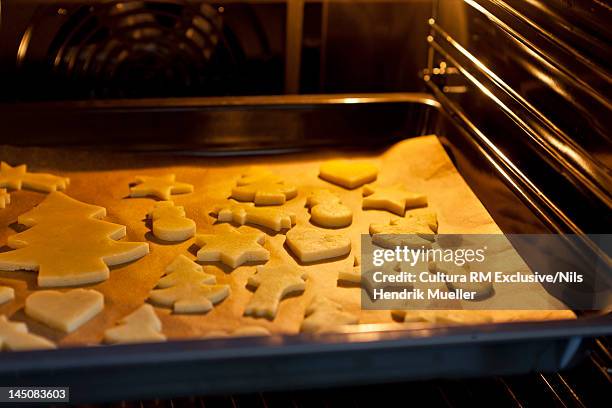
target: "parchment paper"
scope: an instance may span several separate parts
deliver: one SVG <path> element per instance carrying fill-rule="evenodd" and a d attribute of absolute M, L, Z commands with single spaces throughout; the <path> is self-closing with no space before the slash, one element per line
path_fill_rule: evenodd
<path fill-rule="evenodd" d="M 0 158 L 12 164 L 27 163 L 29 171 L 44 172 L 70 177 L 71 183 L 65 193 L 79 200 L 107 208 L 107 220 L 128 226 L 125 240 L 150 242 L 150 254 L 132 263 L 111 268 L 110 280 L 89 286 L 105 294 L 105 310 L 75 332 L 67 335 L 48 328 L 25 316 L 23 309 L 25 298 L 37 289 L 35 272 L 0 272 L 0 285 L 12 286 L 16 292 L 16 300 L 0 306 L 0 313 L 27 323 L 31 331 L 45 336 L 64 345 L 98 344 L 102 341 L 104 330 L 115 325 L 117 321 L 144 303 L 168 264 L 181 253 L 195 260 L 193 239 L 177 244 L 162 243 L 151 235 L 143 220 L 156 198 L 128 198 L 129 186 L 136 175 L 159 175 L 175 173 L 177 180 L 194 184 L 194 193 L 173 196 L 174 203 L 185 207 L 187 216 L 195 220 L 199 234 L 214 231 L 214 218 L 208 214 L 214 207 L 226 203 L 232 187 L 243 170 L 252 165 L 264 165 L 298 186 L 298 195 L 282 207 L 297 213 L 297 225 L 310 225 L 308 209 L 304 207 L 306 197 L 312 189 L 326 188 L 339 195 L 344 203 L 354 210 L 354 221 L 350 227 L 338 230 L 350 235 L 355 250 L 359 249 L 360 234 L 366 233 L 371 222 L 388 222 L 391 213 L 373 210 L 361 211 L 361 189 L 347 190 L 319 179 L 318 170 L 320 162 L 334 158 L 366 159 L 380 168 L 378 182 L 382 184 L 404 183 L 409 189 L 426 194 L 439 219 L 439 233 L 502 233 L 494 221 L 451 163 L 436 136 L 424 136 L 405 140 L 383 151 L 366 154 L 343 153 L 331 151 L 288 155 L 221 158 L 135 154 L 54 149 L 0 147 Z M 391 313 L 387 311 L 361 311 L 360 288 L 337 286 L 338 270 L 352 267 L 353 255 L 344 258 L 331 262 L 305 266 L 308 276 L 305 292 L 282 301 L 276 318 L 272 321 L 262 318 L 242 317 L 244 308 L 253 293 L 245 287 L 248 277 L 256 271 L 253 265 L 242 266 L 232 271 L 218 263 L 207 264 L 205 271 L 216 274 L 218 282 L 231 285 L 231 295 L 207 314 L 173 314 L 169 309 L 155 307 L 163 323 L 163 331 L 170 339 L 198 337 L 212 330 L 231 330 L 243 325 L 261 325 L 276 333 L 298 333 L 306 305 L 317 292 L 342 304 L 345 309 L 359 315 L 360 323 L 393 323 Z M 17 217 L 42 201 L 46 194 L 23 190 L 11 192 L 11 204 L 0 211 L 0 242 L 4 244 L 8 236 L 15 233 Z M 576 317 L 570 310 L 544 311 L 473 311 L 491 316 L 496 321 L 561 319 Z M 270 263 L 297 262 L 284 248 L 284 234 L 265 230 L 269 235 L 264 246 L 271 251 Z"/>

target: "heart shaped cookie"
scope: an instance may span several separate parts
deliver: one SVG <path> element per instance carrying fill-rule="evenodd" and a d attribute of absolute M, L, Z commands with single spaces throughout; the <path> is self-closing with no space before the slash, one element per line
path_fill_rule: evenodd
<path fill-rule="evenodd" d="M 343 160 L 331 160 L 321 164 L 319 177 L 322 179 L 349 189 L 354 189 L 377 179 L 378 169 L 373 165 L 366 162 Z"/>
<path fill-rule="evenodd" d="M 76 289 L 66 292 L 62 292 L 50 290 L 40 291 L 31 295 L 26 299 L 25 306 L 25 311 L 26 315 L 52 328 L 69 333 L 75 330 L 88 321 L 104 309 L 104 298 L 102 294 L 94 290 L 86 289 Z"/>
<path fill-rule="evenodd" d="M 351 249 L 351 243 L 350 239 L 342 234 L 323 232 L 314 228 L 302 227 L 296 227 L 287 232 L 286 237 L 286 243 L 294 254 L 303 262 L 313 262 L 342 256 L 348 254 Z"/>

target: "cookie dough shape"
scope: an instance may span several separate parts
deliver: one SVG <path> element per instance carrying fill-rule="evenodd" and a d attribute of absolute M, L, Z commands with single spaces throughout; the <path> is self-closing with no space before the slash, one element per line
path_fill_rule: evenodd
<path fill-rule="evenodd" d="M 72 332 L 90 320 L 96 315 L 102 311 L 104 307 L 104 298 L 102 294 L 94 290 L 86 289 L 75 289 L 67 292 L 62 292 L 51 290 L 40 291 L 32 294 L 25 300 L 25 314 L 30 317 L 52 328 L 68 333 Z"/>
<path fill-rule="evenodd" d="M 229 285 L 217 285 L 215 276 L 204 272 L 202 266 L 190 260 L 185 255 L 179 255 L 166 269 L 166 275 L 160 279 L 156 289 L 150 292 L 149 299 L 153 302 L 168 307 L 172 307 L 175 313 L 204 313 L 210 311 L 214 305 L 227 297 L 230 292 Z"/>
<path fill-rule="evenodd" d="M 341 203 L 340 198 L 335 195 L 328 190 L 318 190 L 311 193 L 308 197 L 305 205 L 310 208 L 312 222 L 323 227 L 332 228 L 339 228 L 349 226 L 352 222 L 353 214 L 351 209 L 347 206 Z"/>
<path fill-rule="evenodd" d="M 11 322 L 4 315 L 0 315 L 0 350 L 18 351 L 27 350 L 34 350 L 55 349 L 56 347 L 54 343 L 40 336 L 29 333 L 25 323 Z"/>
<path fill-rule="evenodd" d="M 301 325 L 300 331 L 312 333 L 333 331 L 335 327 L 339 326 L 357 324 L 358 322 L 358 317 L 350 313 L 344 311 L 341 305 L 323 296 L 317 295 L 312 300 L 305 312 L 305 317 Z"/>
<path fill-rule="evenodd" d="M 25 164 L 20 165 L 13 167 L 4 162 L 0 162 L 0 187 L 16 190 L 26 189 L 44 192 L 62 191 L 66 189 L 70 182 L 69 178 L 61 177 L 46 173 L 29 173 Z"/>
<path fill-rule="evenodd" d="M 354 189 L 377 179 L 378 169 L 372 164 L 365 162 L 342 160 L 331 160 L 321 164 L 319 176 L 322 179 L 349 189 Z"/>
<path fill-rule="evenodd" d="M 155 313 L 154 309 L 150 304 L 145 304 L 132 313 L 120 320 L 118 326 L 105 331 L 104 336 L 104 341 L 109 344 L 143 343 L 150 342 L 161 342 L 166 340 L 165 336 L 162 332 L 162 326 L 161 322 Z"/>
<path fill-rule="evenodd" d="M 291 229 L 296 222 L 296 217 L 294 213 L 275 208 L 259 208 L 252 205 L 240 204 L 229 204 L 231 205 L 216 208 L 212 213 L 216 215 L 219 222 L 232 222 L 239 225 L 251 224 L 265 227 L 277 232 L 286 229 Z"/>
<path fill-rule="evenodd" d="M 434 215 L 423 216 L 412 216 L 404 218 L 390 220 L 388 224 L 380 223 L 374 223 L 370 224 L 369 231 L 372 237 L 372 243 L 381 247 L 392 249 L 405 246 L 412 248 L 422 248 L 420 247 L 430 248 L 435 239 L 435 234 L 434 227 L 437 231 L 437 222 L 434 223 L 435 217 L 435 213 L 431 213 Z"/>
<path fill-rule="evenodd" d="M 174 205 L 173 201 L 162 201 L 155 204 L 153 208 L 149 210 L 147 217 L 152 223 L 152 231 L 154 236 L 162 240 L 174 242 L 183 241 L 192 237 L 195 235 L 196 225 L 193 220 L 187 218 L 183 207 Z"/>
<path fill-rule="evenodd" d="M 265 234 L 259 231 L 245 232 L 234 228 L 227 224 L 219 225 L 216 234 L 200 234 L 196 236 L 195 245 L 202 247 L 197 253 L 197 259 L 200 261 L 220 261 L 233 269 L 247 262 L 265 262 L 269 260 L 270 254 L 268 250 L 263 247 L 265 240 Z"/>
<path fill-rule="evenodd" d="M 0 209 L 6 208 L 6 207 L 10 202 L 10 195 L 5 188 L 0 188 Z"/>
<path fill-rule="evenodd" d="M 144 176 L 136 176 L 136 181 L 137 185 L 130 187 L 130 197 L 139 197 L 154 196 L 162 200 L 170 200 L 171 194 L 176 194 L 189 193 L 193 192 L 193 185 L 186 183 L 175 181 L 175 174 L 169 174 L 160 177 Z"/>
<path fill-rule="evenodd" d="M 126 236 L 126 227 L 101 220 L 106 214 L 105 208 L 80 202 L 60 192 L 52 192 L 35 208 L 19 216 L 17 222 L 31 228 L 7 238 L 7 245 L 16 250 L 0 253 L 0 270 L 25 270 L 38 271 L 38 286 L 45 287 L 82 285 L 106 280 L 109 276 L 108 265 L 115 265 L 125 263 L 140 258 L 148 253 L 149 248 L 148 243 L 115 241 Z"/>
<path fill-rule="evenodd" d="M 294 186 L 285 182 L 282 178 L 264 169 L 252 169 L 247 172 L 237 181 L 237 185 L 232 190 L 231 197 L 239 201 L 252 202 L 256 205 L 282 205 L 287 201 L 297 196 L 297 188 Z"/>
<path fill-rule="evenodd" d="M 15 296 L 14 289 L 10 287 L 4 286 L 0 286 L 0 304 L 2 304 L 12 300 L 14 300 Z"/>
<path fill-rule="evenodd" d="M 452 262 L 429 262 L 428 267 L 430 273 L 440 272 L 446 275 L 455 275 L 466 276 L 466 282 L 456 281 L 458 282 L 447 282 L 446 285 L 450 291 L 463 290 L 467 292 L 474 292 L 474 300 L 483 300 L 493 295 L 494 289 L 492 282 L 483 281 L 485 282 L 471 282 L 469 276 L 471 268 L 466 262 L 463 266 L 458 266 Z"/>
<path fill-rule="evenodd" d="M 389 187 L 366 185 L 363 189 L 363 197 L 362 209 L 369 209 L 385 210 L 404 217 L 406 209 L 427 206 L 427 197 L 421 194 L 410 192 L 401 184 L 397 184 Z"/>
<path fill-rule="evenodd" d="M 338 283 L 348 283 L 357 285 L 367 293 L 370 297 L 373 295 L 375 287 L 382 287 L 374 281 L 374 273 L 382 270 L 380 267 L 371 267 L 362 272 L 361 260 L 358 256 L 354 256 L 353 268 L 346 268 L 341 270 L 338 274 Z M 390 263 L 386 263 L 382 268 L 383 272 L 388 275 L 401 271 L 401 264 L 397 262 Z M 383 286 L 386 288 L 395 286 L 399 286 L 400 290 L 411 286 L 405 283 L 401 283 L 397 285 L 390 284 Z"/>
<path fill-rule="evenodd" d="M 304 291 L 305 286 L 306 273 L 298 267 L 286 264 L 272 267 L 268 266 L 258 266 L 255 274 L 248 279 L 248 285 L 256 288 L 254 295 L 246 306 L 244 314 L 256 317 L 265 317 L 273 320 L 277 313 L 280 301 L 287 295 L 291 293 Z"/>
<path fill-rule="evenodd" d="M 330 233 L 307 227 L 296 227 L 287 232 L 286 237 L 286 242 L 288 246 L 301 262 L 313 262 L 342 256 L 348 254 L 351 249 L 351 239 L 340 233 Z"/>

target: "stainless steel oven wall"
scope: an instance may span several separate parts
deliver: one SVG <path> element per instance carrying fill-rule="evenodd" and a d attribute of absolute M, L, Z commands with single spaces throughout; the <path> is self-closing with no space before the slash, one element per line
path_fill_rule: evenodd
<path fill-rule="evenodd" d="M 606 61 L 610 61 L 609 30 L 604 23 L 612 17 L 612 12 L 601 3 L 548 1 L 440 0 L 435 4 L 430 26 L 428 65 L 424 77 L 432 92 L 452 119 L 470 133 L 472 139 L 483 149 L 514 191 L 522 200 L 541 214 L 543 220 L 554 229 L 577 232 L 609 232 L 612 184 L 609 129 L 611 125 L 610 74 Z M 512 204 L 503 209 L 506 197 L 500 196 L 494 205 L 513 215 L 514 210 Z M 522 232 L 520 214 L 516 213 L 517 232 Z M 483 178 L 488 176 L 483 168 Z"/>

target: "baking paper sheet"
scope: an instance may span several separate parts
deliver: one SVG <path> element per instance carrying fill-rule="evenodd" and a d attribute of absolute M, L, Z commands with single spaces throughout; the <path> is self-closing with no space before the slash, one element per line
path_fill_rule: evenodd
<path fill-rule="evenodd" d="M 32 332 L 43 335 L 63 345 L 97 344 L 102 342 L 104 330 L 115 325 L 117 321 L 143 304 L 170 262 L 181 253 L 195 260 L 193 239 L 180 243 L 163 243 L 153 237 L 144 222 L 145 215 L 155 202 L 155 198 L 129 198 L 129 185 L 138 174 L 155 176 L 174 173 L 179 181 L 194 184 L 194 193 L 172 196 L 175 204 L 184 206 L 188 217 L 196 221 L 198 233 L 215 232 L 214 219 L 209 213 L 215 206 L 226 204 L 232 187 L 242 172 L 252 165 L 266 166 L 298 186 L 298 196 L 281 207 L 297 214 L 297 225 L 310 225 L 308 209 L 304 207 L 306 198 L 312 189 L 325 188 L 339 195 L 344 203 L 354 210 L 354 221 L 350 227 L 338 230 L 351 236 L 355 252 L 359 249 L 360 234 L 366 233 L 371 222 L 387 222 L 393 214 L 375 210 L 361 211 L 361 189 L 347 190 L 318 178 L 318 168 L 322 161 L 337 158 L 361 159 L 370 161 L 380 169 L 378 182 L 382 184 L 404 183 L 410 190 L 426 194 L 431 207 L 438 213 L 439 233 L 502 233 L 494 221 L 452 164 L 436 136 L 423 136 L 405 140 L 383 151 L 357 154 L 330 151 L 274 156 L 249 156 L 224 158 L 116 153 L 77 150 L 0 147 L 1 159 L 14 165 L 26 162 L 29 171 L 46 172 L 69 177 L 71 181 L 66 193 L 75 199 L 104 207 L 108 210 L 106 220 L 127 226 L 127 240 L 150 242 L 150 254 L 132 263 L 111 268 L 110 280 L 88 286 L 103 293 L 105 297 L 105 310 L 75 332 L 67 335 L 48 328 L 25 316 L 23 309 L 25 298 L 37 289 L 35 272 L 0 272 L 0 285 L 12 286 L 16 292 L 16 300 L 0 306 L 0 313 L 14 320 L 26 322 Z M 360 288 L 337 286 L 337 273 L 344 268 L 353 268 L 352 254 L 332 262 L 304 266 L 308 274 L 305 293 L 284 299 L 274 320 L 246 317 L 241 314 L 253 293 L 246 286 L 247 279 L 256 271 L 253 265 L 242 266 L 234 270 L 217 263 L 206 264 L 205 271 L 216 274 L 218 282 L 231 285 L 231 295 L 208 313 L 188 315 L 172 313 L 170 309 L 156 307 L 165 334 L 171 339 L 199 337 L 212 330 L 232 330 L 242 325 L 262 325 L 274 333 L 298 333 L 306 306 L 315 294 L 322 294 L 340 303 L 348 311 L 358 314 L 361 323 L 393 323 L 390 311 L 360 310 Z M 11 192 L 11 204 L 0 211 L 0 242 L 5 243 L 8 236 L 15 233 L 17 217 L 42 201 L 46 194 L 23 190 Z M 471 311 L 489 315 L 497 322 L 505 321 L 574 318 L 573 312 L 566 310 L 544 311 Z M 284 262 L 297 263 L 284 247 L 285 235 L 265 230 L 269 235 L 264 246 L 271 251 L 271 264 Z M 552 304 L 557 301 L 541 290 L 541 295 Z"/>

